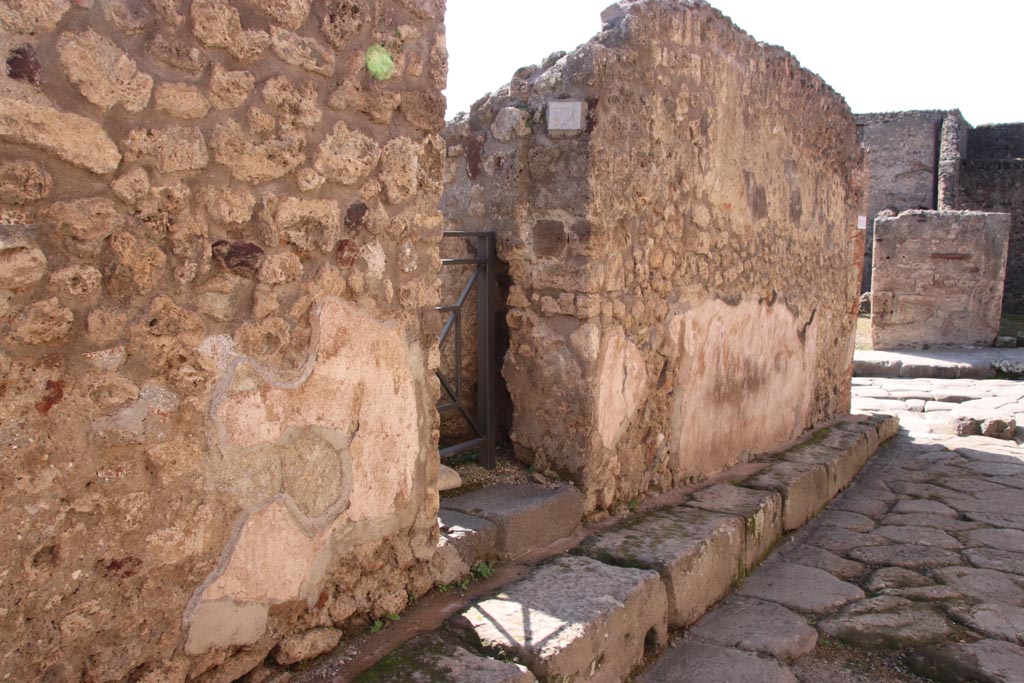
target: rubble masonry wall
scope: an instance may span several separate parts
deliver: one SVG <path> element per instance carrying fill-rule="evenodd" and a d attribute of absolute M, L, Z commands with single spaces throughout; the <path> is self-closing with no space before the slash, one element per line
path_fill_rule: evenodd
<path fill-rule="evenodd" d="M 5 225 L 0 233 L 0 528 L 0 681 L 199 683 L 235 680 L 268 657 L 284 664 L 323 648 L 371 617 L 400 611 L 409 599 L 431 588 L 427 564 L 436 546 L 436 396 L 439 212 L 446 57 L 443 32 L 444 0 L 1 0 L 0 13 L 0 203 Z"/>
<path fill-rule="evenodd" d="M 589 512 L 622 506 L 649 489 L 661 490 L 716 472 L 749 454 L 769 451 L 848 409 L 854 323 L 863 241 L 855 226 L 862 195 L 862 157 L 853 118 L 842 99 L 783 50 L 759 44 L 707 4 L 648 0 L 607 10 L 605 31 L 577 50 L 518 71 L 509 85 L 476 103 L 467 117 L 448 125 L 449 166 L 441 208 L 452 228 L 496 230 L 500 258 L 508 264 L 507 318 L 511 344 L 502 369 L 514 404 L 513 441 L 519 458 L 572 479 L 582 487 Z M 550 101 L 584 101 L 586 110 L 580 131 L 548 134 L 546 117 Z"/>

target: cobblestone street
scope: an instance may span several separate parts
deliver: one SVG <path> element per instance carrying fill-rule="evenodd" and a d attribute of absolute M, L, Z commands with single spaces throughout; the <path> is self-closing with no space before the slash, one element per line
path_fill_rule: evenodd
<path fill-rule="evenodd" d="M 987 430 L 1007 437 L 1013 419 L 1024 412 L 1024 384 L 1006 381 L 875 379 L 854 379 L 854 412 L 899 414 L 902 432 L 884 446 L 852 485 L 815 520 L 789 538 L 732 595 L 679 638 L 638 680 L 648 683 L 715 681 L 722 683 L 774 682 L 889 683 L 917 681 L 1024 683 L 1024 479 L 1024 449 L 1014 440 L 948 434 L 955 425 L 963 432 Z"/>

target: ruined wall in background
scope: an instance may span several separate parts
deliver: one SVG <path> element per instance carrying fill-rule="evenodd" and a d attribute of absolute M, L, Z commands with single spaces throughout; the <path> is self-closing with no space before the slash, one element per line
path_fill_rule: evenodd
<path fill-rule="evenodd" d="M 848 408 L 853 324 L 863 244 L 855 226 L 861 199 L 861 156 L 853 118 L 842 99 L 781 49 L 762 46 L 707 5 L 651 0 L 608 9 L 603 33 L 577 51 L 518 71 L 508 86 L 476 103 L 467 118 L 448 126 L 449 172 L 441 210 L 457 229 L 494 228 L 498 233 L 499 256 L 508 263 L 511 283 L 507 297 L 510 346 L 503 368 L 515 408 L 513 439 L 518 457 L 571 478 L 582 486 L 590 512 L 622 505 L 649 489 L 664 489 L 717 471 L 750 453 L 767 452 Z M 549 103 L 563 100 L 582 102 L 582 117 L 566 130 L 549 131 Z"/>
<path fill-rule="evenodd" d="M 915 348 L 945 344 L 990 346 L 999 330 L 1003 283 L 1011 218 L 1007 214 L 960 211 L 908 211 L 893 217 L 881 217 L 876 221 L 872 300 L 872 341 L 874 349 Z"/>
<path fill-rule="evenodd" d="M 329 647 L 368 616 L 399 612 L 408 598 L 431 587 L 426 565 L 436 546 L 436 359 L 439 213 L 446 55 L 443 34 L 443 0 L 106 0 L 95 2 L 1 0 L 0 5 L 0 204 L 6 225 L 0 232 L 0 526 L 6 531 L 0 543 L 0 681 L 183 683 L 235 680 L 267 658 L 285 664 Z M 307 640 L 291 637 L 315 627 Z"/>
<path fill-rule="evenodd" d="M 1008 212 L 1013 216 L 1011 230 L 1002 310 L 1007 313 L 1024 314 L 1024 123 L 975 127 L 968 135 L 968 154 L 960 178 L 959 208 L 977 210 Z"/>
<path fill-rule="evenodd" d="M 871 271 L 873 236 L 873 221 L 878 212 L 887 209 L 897 212 L 914 209 L 935 209 L 937 205 L 938 176 L 944 119 L 947 113 L 943 111 L 910 111 L 903 112 L 864 114 L 855 116 L 862 143 L 869 158 L 870 170 L 870 182 L 868 190 L 868 229 L 866 237 L 866 251 L 862 290 L 871 290 Z"/>

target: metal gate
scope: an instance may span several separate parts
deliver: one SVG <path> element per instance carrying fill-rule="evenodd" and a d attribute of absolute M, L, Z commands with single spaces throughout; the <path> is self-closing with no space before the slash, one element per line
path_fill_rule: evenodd
<path fill-rule="evenodd" d="M 440 454 L 442 460 L 476 449 L 479 454 L 479 464 L 492 469 L 496 463 L 495 445 L 496 441 L 495 399 L 496 371 L 495 344 L 495 290 L 496 260 L 494 234 L 490 232 L 445 231 L 443 238 L 475 239 L 476 257 L 442 259 L 442 268 L 473 266 L 473 270 L 456 303 L 438 306 L 436 310 L 449 314 L 439 337 L 439 345 L 443 349 L 450 338 L 454 338 L 454 377 L 446 378 L 439 368 L 437 372 L 445 397 L 438 405 L 439 412 L 459 411 L 476 436 L 466 441 L 442 448 Z M 463 307 L 475 287 L 477 296 L 477 390 L 475 415 L 471 415 L 463 405 L 462 356 L 463 352 L 462 323 Z"/>

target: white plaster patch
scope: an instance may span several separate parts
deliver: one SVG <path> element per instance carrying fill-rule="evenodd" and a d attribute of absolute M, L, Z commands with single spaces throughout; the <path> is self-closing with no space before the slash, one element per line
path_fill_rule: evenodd
<path fill-rule="evenodd" d="M 604 353 L 600 364 L 597 405 L 598 432 L 605 448 L 612 449 L 623 436 L 647 391 L 646 364 L 637 346 L 627 339 L 620 327 L 606 336 Z"/>

